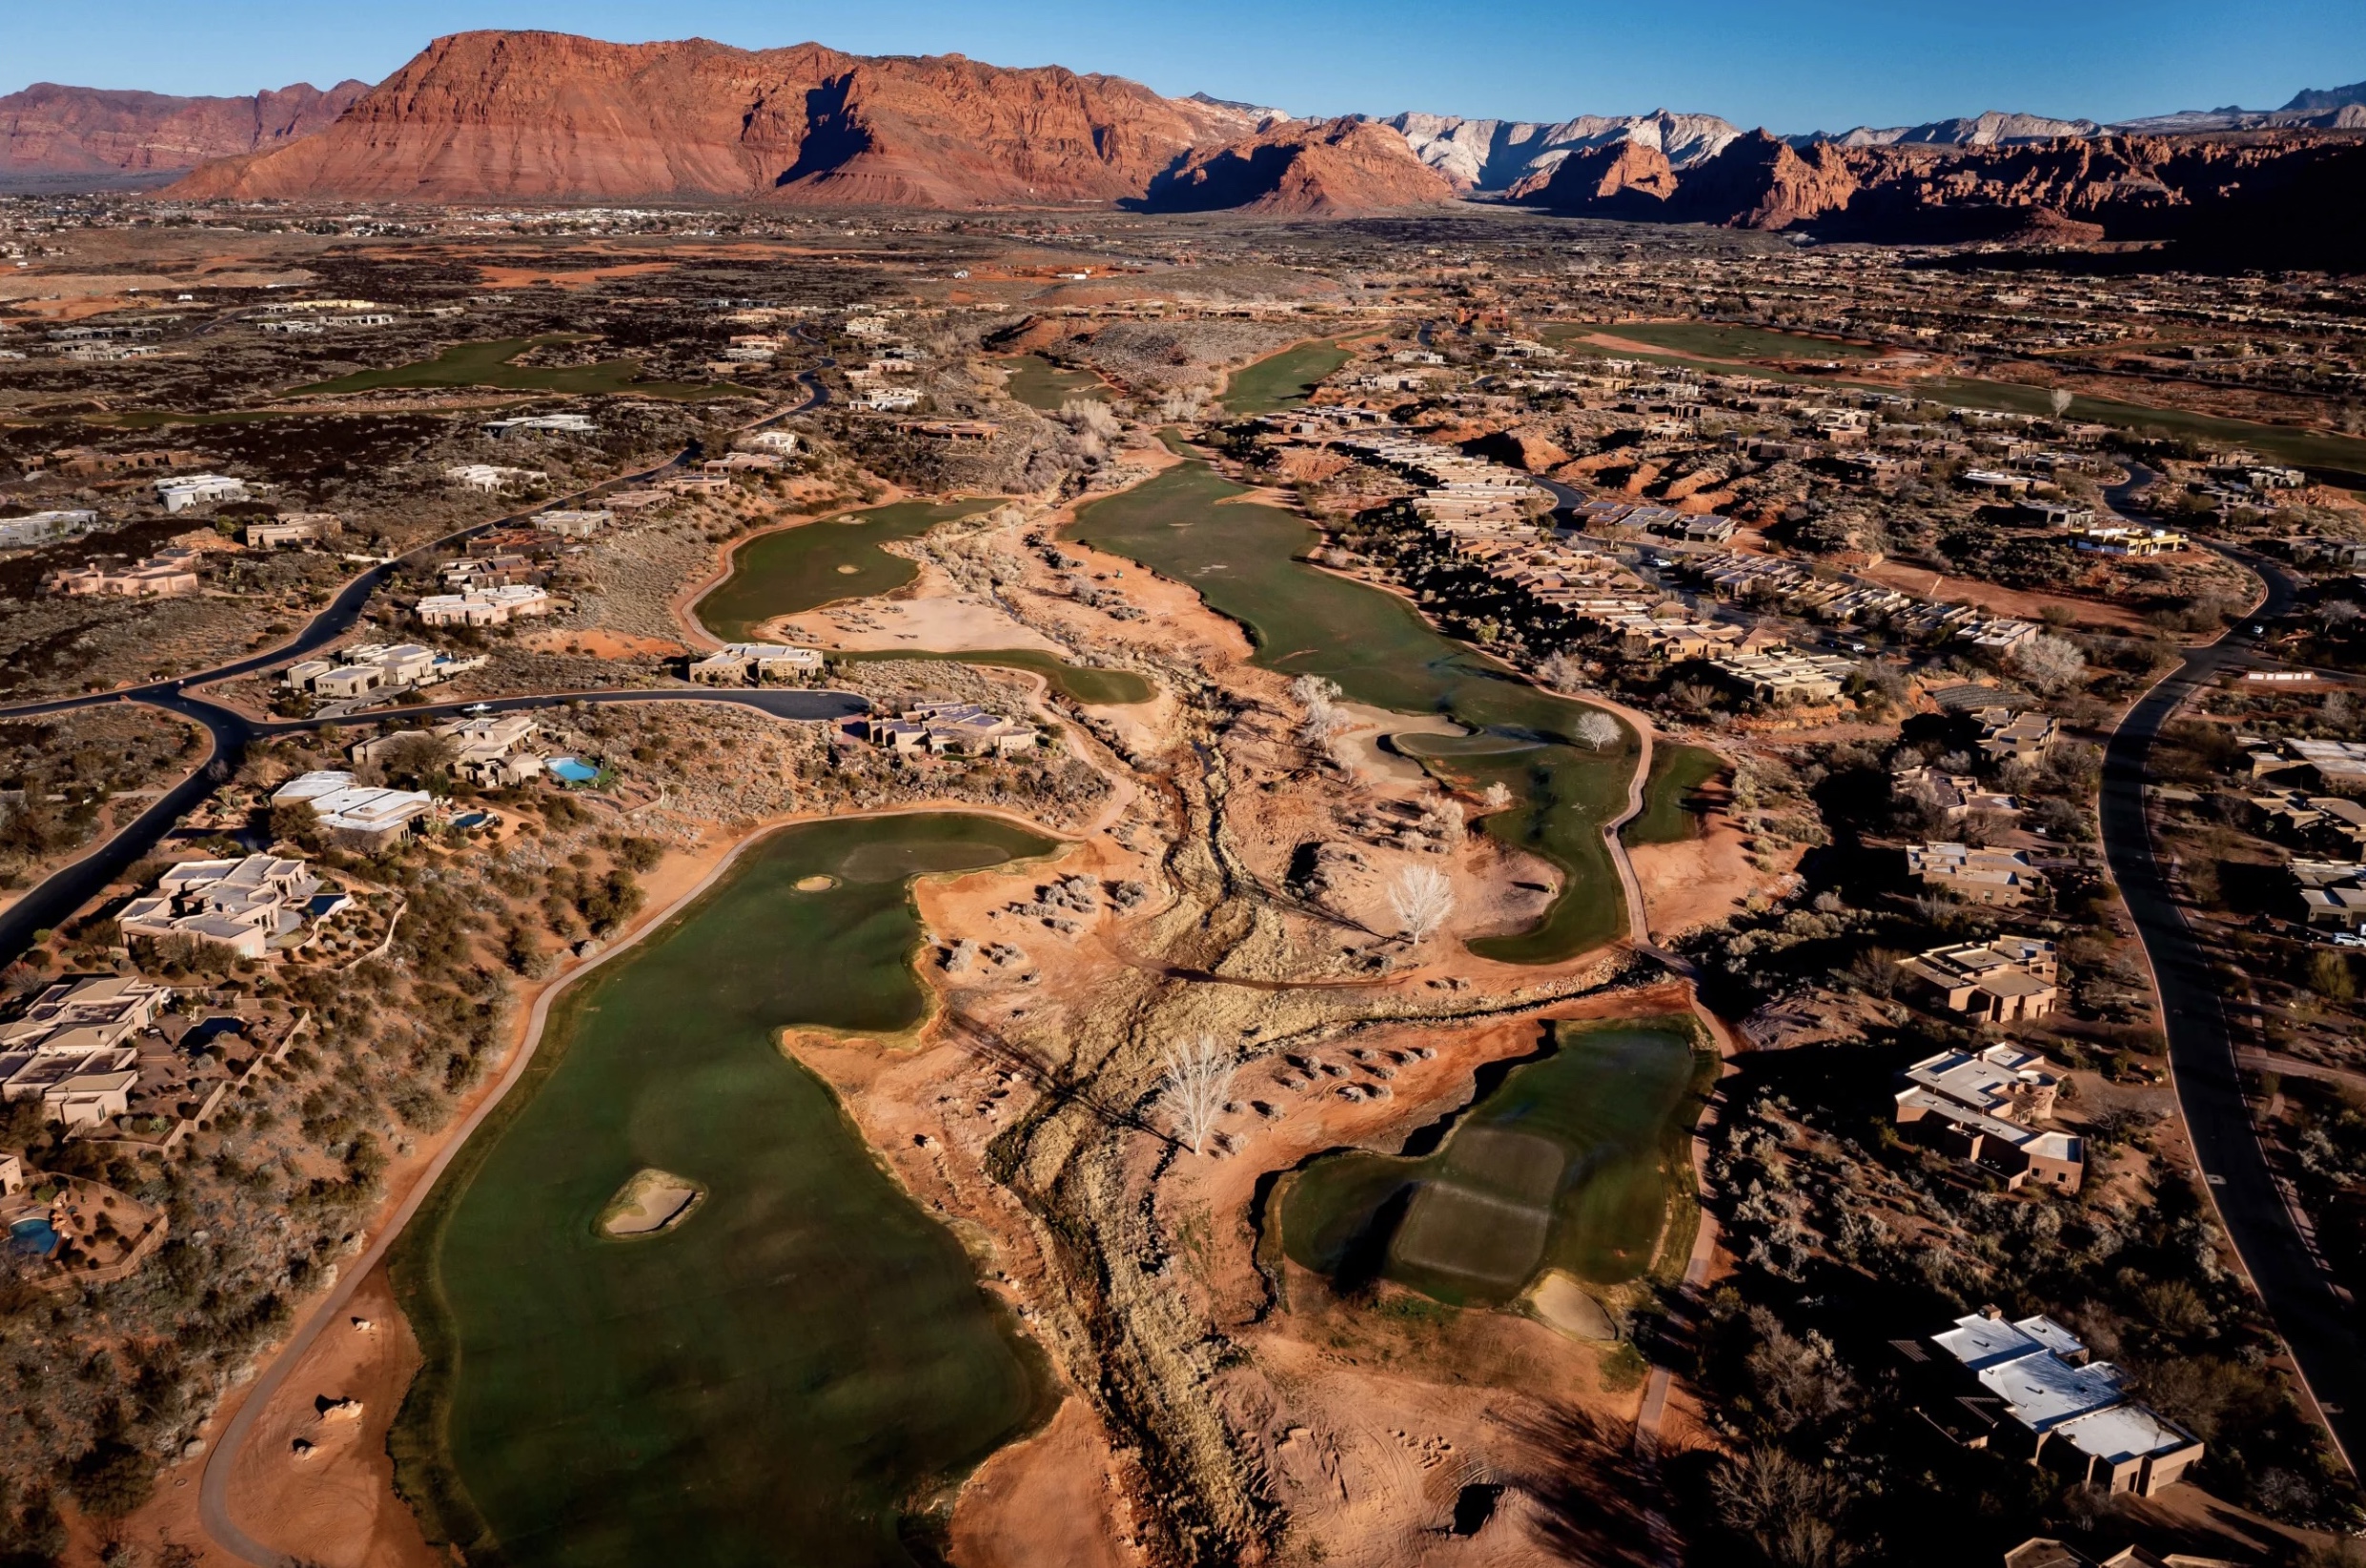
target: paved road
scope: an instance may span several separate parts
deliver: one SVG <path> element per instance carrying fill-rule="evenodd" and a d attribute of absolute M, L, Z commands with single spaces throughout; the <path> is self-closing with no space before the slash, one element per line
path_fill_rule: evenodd
<path fill-rule="evenodd" d="M 131 823 L 79 859 L 60 868 L 0 914 L 0 966 L 11 961 L 33 946 L 34 932 L 56 927 L 154 847 L 178 821 L 235 772 L 247 744 L 258 739 L 318 726 L 327 720 L 262 723 L 198 694 L 198 688 L 296 660 L 340 638 L 353 626 L 368 601 L 397 566 L 427 558 L 481 533 L 601 490 L 642 482 L 698 459 L 701 448 L 695 443 L 663 463 L 453 532 L 357 576 L 288 642 L 202 672 L 133 688 L 0 706 L 0 718 L 32 717 L 129 702 L 168 709 L 204 726 L 212 742 L 209 760 Z M 659 690 L 541 694 L 495 700 L 484 705 L 499 713 L 571 701 L 601 703 L 665 700 L 735 702 L 786 719 L 823 720 L 848 717 L 868 710 L 866 701 L 846 692 L 799 690 L 768 691 Z M 830 395 L 816 372 L 798 376 L 807 394 L 803 402 L 758 418 L 744 429 L 759 429 L 826 404 Z M 346 717 L 344 723 L 371 723 L 389 718 L 449 717 L 473 704 L 454 703 L 381 709 Z"/>
<path fill-rule="evenodd" d="M 2151 834 L 2143 796 L 2150 749 L 2158 734 L 2187 702 L 2204 693 L 2225 670 L 2249 666 L 2258 656 L 2244 627 L 2281 615 L 2294 602 L 2295 583 L 2273 564 L 2246 552 L 2221 549 L 2260 574 L 2269 592 L 2254 615 L 2219 641 L 2189 651 L 2181 666 L 2134 704 L 2111 738 L 2106 750 L 2100 803 L 2101 830 L 2109 864 L 2140 934 L 2161 1002 L 2174 1088 L 2197 1160 L 2225 1228 L 2348 1461 L 2357 1453 L 2366 1411 L 2366 1351 L 2354 1312 L 2343 1304 L 2312 1255 L 2276 1183 L 2253 1124 L 2238 1073 L 2237 1028 L 2227 997 L 2235 981 L 2212 969 L 2211 955 L 2172 893 Z M 2114 504 L 2123 504 L 2133 481 L 2111 492 Z"/>

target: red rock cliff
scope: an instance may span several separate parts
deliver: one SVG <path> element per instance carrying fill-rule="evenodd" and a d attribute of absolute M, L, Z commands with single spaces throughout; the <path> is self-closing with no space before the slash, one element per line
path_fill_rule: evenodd
<path fill-rule="evenodd" d="M 1191 147 L 1234 139 L 1255 129 L 1246 117 L 1222 107 L 1165 98 L 1132 81 L 1050 68 L 1007 70 L 950 56 L 861 58 L 811 44 L 753 52 L 701 40 L 622 46 L 549 32 L 473 32 L 439 39 L 320 135 L 268 153 L 209 166 L 173 189 L 180 195 L 456 199 L 620 198 L 668 195 L 957 207 L 1032 201 L 1107 201 L 1136 195 Z"/>
<path fill-rule="evenodd" d="M 369 89 L 361 82 L 345 81 L 324 92 L 305 83 L 247 97 L 187 97 L 38 84 L 0 98 L 0 181 L 55 176 L 153 173 L 192 169 L 208 161 L 275 147 L 325 129 Z"/>
<path fill-rule="evenodd" d="M 1152 211 L 1243 210 L 1293 214 L 1345 215 L 1447 202 L 1457 199 L 1454 185 L 1416 157 L 1401 133 L 1378 123 L 1344 118 L 1328 121 L 1288 121 L 1235 143 L 1193 153 L 1180 166 L 1153 179 L 1142 205 Z"/>

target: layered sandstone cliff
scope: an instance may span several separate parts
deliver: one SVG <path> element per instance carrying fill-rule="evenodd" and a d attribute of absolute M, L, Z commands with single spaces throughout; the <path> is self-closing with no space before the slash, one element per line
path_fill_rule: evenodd
<path fill-rule="evenodd" d="M 1168 99 L 1132 81 L 1050 68 L 1007 70 L 954 56 L 865 58 L 810 44 L 751 52 L 703 40 L 622 46 L 549 32 L 473 32 L 439 39 L 317 137 L 205 168 L 173 189 L 176 195 L 250 197 L 610 199 L 666 195 L 957 208 L 1026 202 L 1107 202 L 1140 195 L 1187 151 L 1257 134 L 1259 112 L 1210 101 Z"/>
<path fill-rule="evenodd" d="M 38 84 L 0 98 L 0 184 L 36 182 L 58 177 L 161 174 L 189 170 L 209 161 L 275 147 L 325 129 L 369 89 L 358 81 L 345 81 L 324 92 L 305 83 L 244 97 L 187 97 Z"/>
<path fill-rule="evenodd" d="M 1240 210 L 1280 214 L 1336 216 L 1450 202 L 1458 195 L 1452 183 L 1416 157 L 1401 136 L 1385 126 L 1350 117 L 1324 121 L 1286 121 L 1246 140 L 1191 153 L 1178 166 L 1154 177 L 1141 205 L 1153 212 Z"/>

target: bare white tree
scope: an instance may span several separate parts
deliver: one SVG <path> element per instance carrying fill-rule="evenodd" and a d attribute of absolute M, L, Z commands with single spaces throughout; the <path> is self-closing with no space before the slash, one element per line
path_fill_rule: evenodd
<path fill-rule="evenodd" d="M 1430 804 L 1424 812 L 1425 824 L 1428 830 L 1450 845 L 1461 842 L 1465 826 L 1465 812 L 1460 803 L 1451 797 L 1443 797 Z"/>
<path fill-rule="evenodd" d="M 1204 1034 L 1192 1041 L 1169 1048 L 1162 1057 L 1164 1068 L 1158 1100 L 1173 1123 L 1175 1137 L 1200 1155 L 1224 1108 L 1236 1066 L 1235 1059 L 1210 1035 Z"/>
<path fill-rule="evenodd" d="M 1058 413 L 1058 419 L 1074 431 L 1097 435 L 1106 439 L 1116 439 L 1122 433 L 1122 426 L 1115 413 L 1105 400 L 1097 398 L 1071 398 L 1064 401 Z"/>
<path fill-rule="evenodd" d="M 1549 687 L 1564 691 L 1576 689 L 1585 683 L 1584 661 L 1566 651 L 1554 654 L 1542 662 L 1538 671 L 1540 679 Z"/>
<path fill-rule="evenodd" d="M 2067 388 L 2056 387 L 2050 392 L 2049 397 L 2050 406 L 2054 417 L 2059 417 L 2068 412 L 2074 399 L 2074 394 Z"/>
<path fill-rule="evenodd" d="M 1418 947 L 1437 932 L 1452 914 L 1455 901 L 1449 878 L 1433 866 L 1412 865 L 1402 869 L 1390 886 L 1389 899 L 1409 946 Z"/>
<path fill-rule="evenodd" d="M 1512 803 L 1512 793 L 1508 785 L 1499 780 L 1489 784 L 1481 797 L 1483 807 L 1489 811 L 1499 811 L 1508 808 Z"/>
<path fill-rule="evenodd" d="M 1590 750 L 1601 751 L 1615 745 L 1621 741 L 1622 732 L 1619 723 L 1610 714 L 1598 709 L 1589 709 L 1578 722 L 1575 727 L 1575 739 Z"/>
<path fill-rule="evenodd" d="M 1325 747 L 1336 734 L 1352 724 L 1353 720 L 1337 706 L 1339 688 L 1327 679 L 1310 674 L 1295 678 L 1290 688 L 1291 697 L 1304 707 L 1306 715 L 1300 726 L 1301 737 L 1308 745 L 1319 749 Z"/>
<path fill-rule="evenodd" d="M 2040 635 L 2021 644 L 2013 650 L 2012 661 L 2017 670 L 2042 691 L 2051 692 L 2068 687 L 2084 677 L 2087 666 L 2083 653 L 2077 644 L 2065 638 L 2050 635 Z"/>

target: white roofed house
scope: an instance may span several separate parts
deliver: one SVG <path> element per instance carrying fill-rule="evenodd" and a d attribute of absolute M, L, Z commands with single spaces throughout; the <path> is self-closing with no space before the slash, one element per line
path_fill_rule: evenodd
<path fill-rule="evenodd" d="M 2012 1189 L 2031 1180 L 2063 1191 L 2076 1191 L 2083 1182 L 2085 1144 L 2077 1134 L 2035 1126 L 2051 1118 L 2062 1081 L 2060 1070 L 2040 1054 L 2007 1043 L 1977 1051 L 1944 1051 L 1911 1065 L 1902 1076 L 1905 1087 L 1896 1093 L 1895 1124 L 1921 1141 L 1996 1173 Z"/>
<path fill-rule="evenodd" d="M 1927 886 L 1971 903 L 1987 905 L 2021 905 L 2049 885 L 2023 851 L 1968 845 L 1957 843 L 1927 843 L 1907 848 L 1907 870 Z"/>
<path fill-rule="evenodd" d="M 520 583 L 471 588 L 461 593 L 428 596 L 418 601 L 414 613 L 422 624 L 433 626 L 465 625 L 478 626 L 505 624 L 514 620 L 547 615 L 556 607 L 552 596 L 541 586 Z"/>
<path fill-rule="evenodd" d="M 481 428 L 488 437 L 499 439 L 523 434 L 548 434 L 589 437 L 598 435 L 598 426 L 586 416 L 576 414 L 555 414 L 551 415 L 513 417 L 485 422 Z"/>
<path fill-rule="evenodd" d="M 289 946 L 311 917 L 307 905 L 322 885 L 303 861 L 255 853 L 239 860 L 186 861 L 167 869 L 152 892 L 133 900 L 117 916 L 117 925 L 127 941 L 187 938 L 220 944 L 248 958 L 263 958 L 275 946 Z"/>
<path fill-rule="evenodd" d="M 178 513 L 194 507 L 246 499 L 248 493 L 244 480 L 210 473 L 157 479 L 153 485 L 168 513 Z"/>
<path fill-rule="evenodd" d="M 351 773 L 332 770 L 303 774 L 284 784 L 270 797 L 274 804 L 302 802 L 311 804 L 321 831 L 341 847 L 374 854 L 392 846 L 410 831 L 416 820 L 434 809 L 433 798 L 423 793 L 358 784 Z"/>
<path fill-rule="evenodd" d="M 520 488 L 548 483 L 547 472 L 479 463 L 451 465 L 445 469 L 446 480 L 481 493 L 498 493 L 515 487 Z"/>
<path fill-rule="evenodd" d="M 1920 1412 L 1938 1430 L 1963 1446 L 2010 1452 L 2109 1493 L 2152 1497 L 2176 1483 L 2205 1451 L 2202 1441 L 2129 1395 L 2126 1375 L 2112 1363 L 2092 1360 L 2085 1343 L 2067 1327 L 2040 1313 L 2010 1321 L 1991 1307 L 1925 1339 L 1891 1342 L 1923 1385 Z"/>
<path fill-rule="evenodd" d="M 567 538 L 586 538 L 614 521 L 615 512 L 604 509 L 579 510 L 561 509 L 541 513 L 534 519 L 534 526 L 541 530 Z"/>

